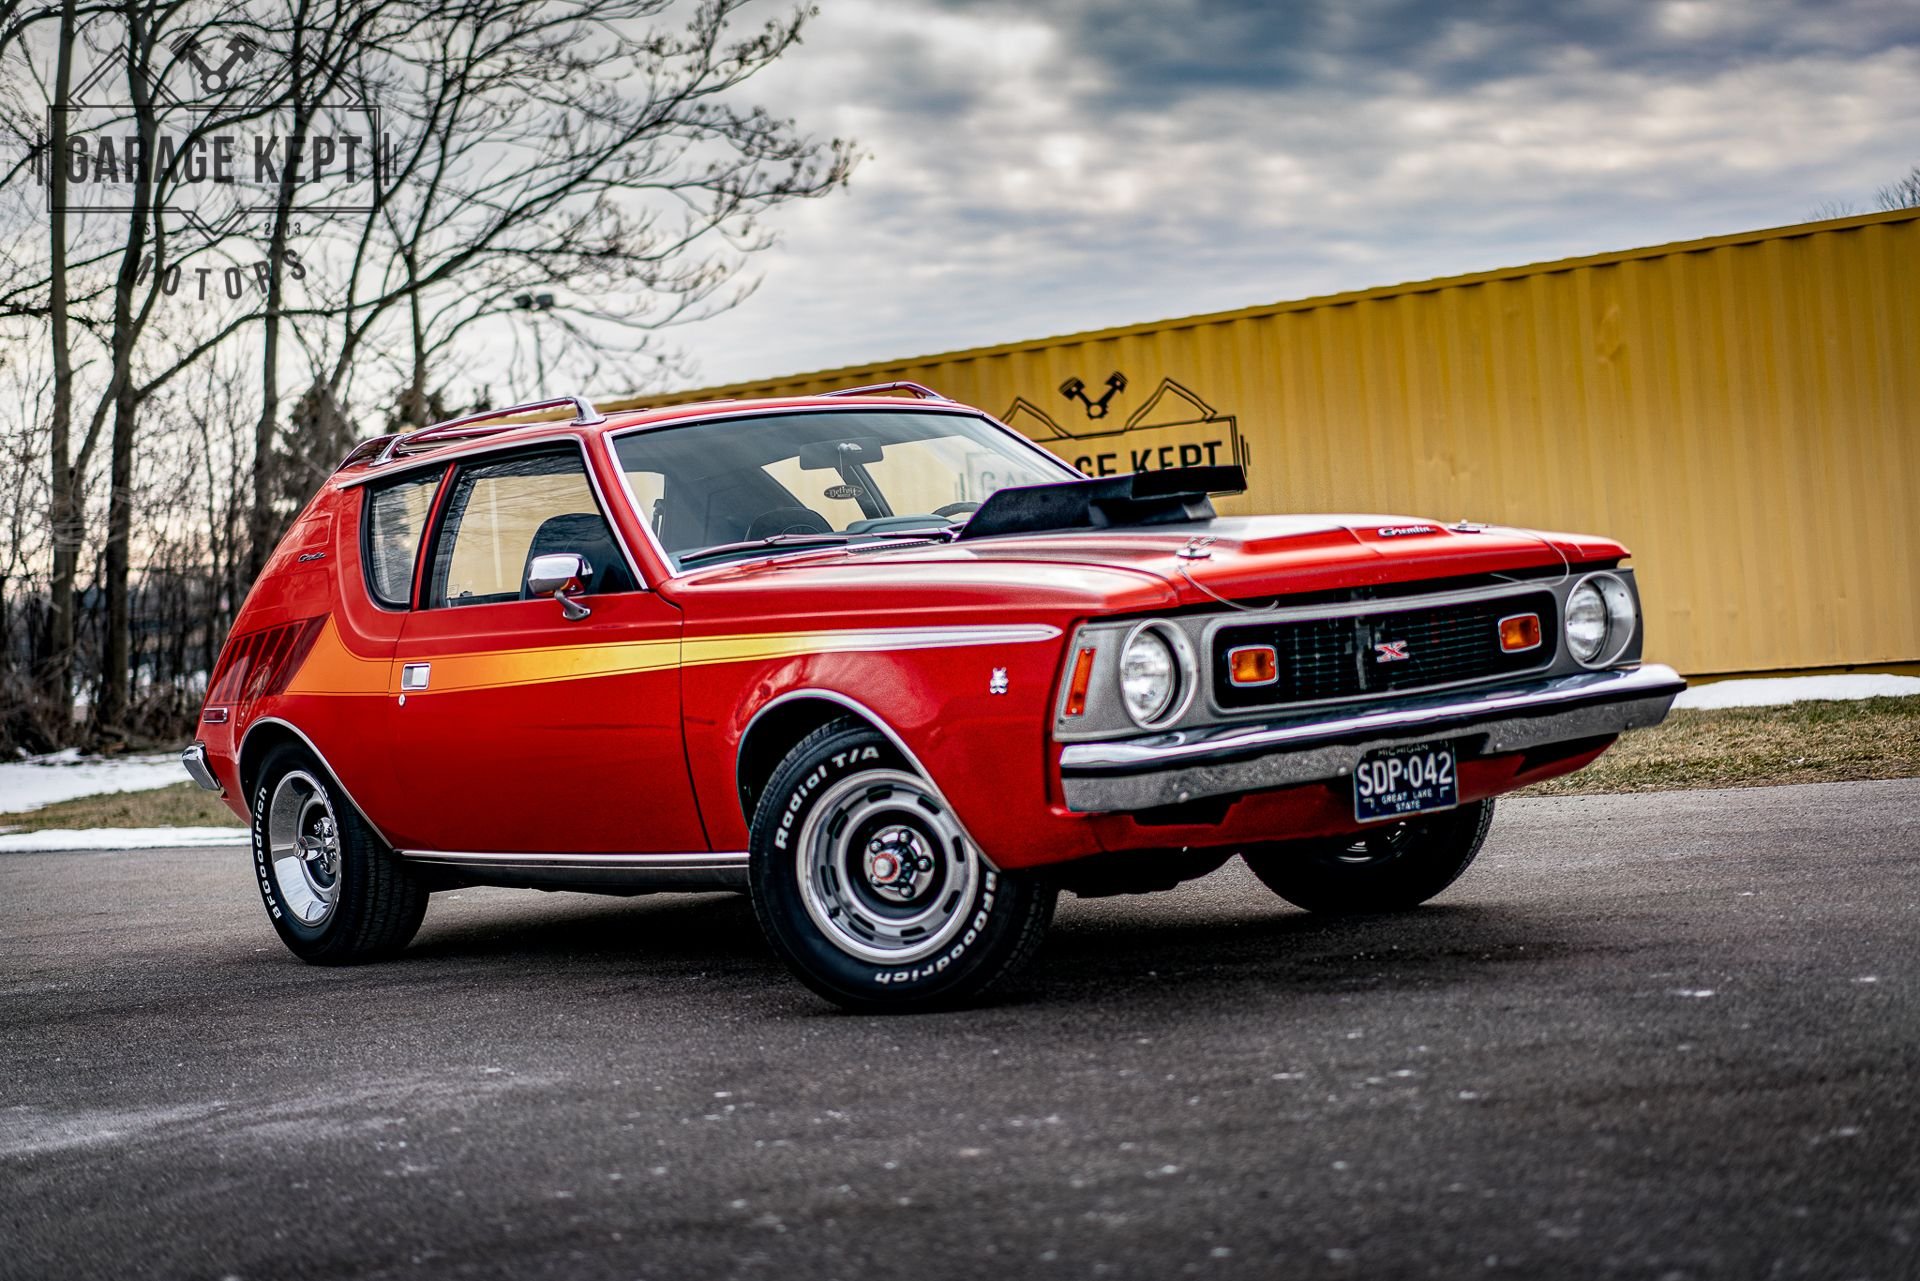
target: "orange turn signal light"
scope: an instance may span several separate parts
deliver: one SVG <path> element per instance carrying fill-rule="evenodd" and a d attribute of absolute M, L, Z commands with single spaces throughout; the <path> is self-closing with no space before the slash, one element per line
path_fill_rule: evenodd
<path fill-rule="evenodd" d="M 1271 684 L 1277 680 L 1277 652 L 1272 645 L 1251 645 L 1233 648 L 1228 655 L 1230 681 L 1236 686 L 1257 686 Z"/>
<path fill-rule="evenodd" d="M 1506 617 L 1499 621 L 1499 631 L 1502 650 L 1509 653 L 1527 651 L 1540 646 L 1542 637 L 1540 617 L 1536 614 L 1530 613 Z"/>
<path fill-rule="evenodd" d="M 1096 651 L 1092 648 L 1083 648 L 1078 653 L 1070 679 L 1065 707 L 1065 716 L 1084 716 Z"/>

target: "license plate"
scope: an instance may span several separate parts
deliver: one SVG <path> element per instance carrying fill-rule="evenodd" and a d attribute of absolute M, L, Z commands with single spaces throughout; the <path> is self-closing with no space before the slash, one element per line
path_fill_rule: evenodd
<path fill-rule="evenodd" d="M 1457 807 L 1456 757 L 1451 744 L 1382 748 L 1364 754 L 1354 772 L 1354 809 L 1357 822 L 1375 822 Z"/>

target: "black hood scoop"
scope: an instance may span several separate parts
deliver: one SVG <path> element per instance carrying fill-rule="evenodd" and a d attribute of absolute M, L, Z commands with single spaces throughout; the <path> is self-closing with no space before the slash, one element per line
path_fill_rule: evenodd
<path fill-rule="evenodd" d="M 1009 534 L 1160 525 L 1213 519 L 1216 513 L 1208 495 L 1243 492 L 1246 487 L 1244 468 L 1236 465 L 1176 468 L 1034 486 L 1001 489 L 990 496 L 977 510 L 958 536 L 963 539 Z"/>

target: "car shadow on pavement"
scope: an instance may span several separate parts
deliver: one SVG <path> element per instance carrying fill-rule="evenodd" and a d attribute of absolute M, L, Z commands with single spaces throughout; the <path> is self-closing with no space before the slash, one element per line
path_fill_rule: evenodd
<path fill-rule="evenodd" d="M 456 913 L 442 910 L 438 899 L 430 906 L 420 935 L 404 954 L 407 958 L 462 958 L 513 957 L 525 961 L 560 958 L 578 961 L 600 956 L 623 962 L 644 959 L 704 965 L 764 961 L 773 967 L 746 897 L 741 894 L 660 895 L 621 897 L 568 894 L 535 897 L 524 891 L 466 891 L 463 895 L 496 895 L 500 910 Z M 514 912 L 513 904 L 525 905 L 527 911 Z"/>
<path fill-rule="evenodd" d="M 1275 901 L 1249 902 L 1216 893 L 1200 898 L 1177 894 L 1091 900 L 1063 899 L 1060 915 L 1032 968 L 991 1004 L 1007 1008 L 1095 1000 L 1164 989 L 1171 980 L 1196 999 L 1254 989 L 1319 993 L 1429 987 L 1477 980 L 1496 968 L 1527 968 L 1626 945 L 1538 904 L 1437 903 L 1409 912 L 1369 917 L 1334 918 L 1309 915 Z M 534 978 L 555 967 L 577 976 L 582 970 L 683 983 L 768 984 L 811 1001 L 765 944 L 745 896 L 714 895 L 600 899 L 569 895 L 533 904 L 523 915 L 505 907 L 458 914 L 429 912 L 426 928 L 402 961 L 509 961 L 514 974 Z"/>
<path fill-rule="evenodd" d="M 1248 986 L 1316 993 L 1422 988 L 1477 980 L 1499 967 L 1529 969 L 1610 946 L 1607 941 L 1533 905 L 1435 904 L 1411 911 L 1367 917 L 1320 917 L 1276 905 L 1266 912 L 1238 913 L 1213 921 L 1190 917 L 1156 921 L 1130 913 L 1116 920 L 1081 920 L 1055 932 L 1043 947 L 1035 973 L 1021 987 L 1024 1000 L 1085 1000 L 1092 992 L 1179 984 L 1190 998 Z"/>

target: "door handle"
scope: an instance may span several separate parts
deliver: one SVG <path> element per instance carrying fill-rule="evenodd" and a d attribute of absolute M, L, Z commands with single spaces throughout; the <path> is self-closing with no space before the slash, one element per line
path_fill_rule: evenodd
<path fill-rule="evenodd" d="M 426 690 L 429 686 L 430 664 L 424 663 L 403 664 L 401 687 L 403 692 L 414 692 Z"/>

